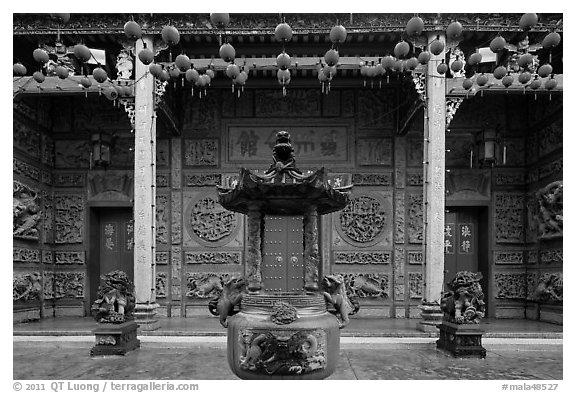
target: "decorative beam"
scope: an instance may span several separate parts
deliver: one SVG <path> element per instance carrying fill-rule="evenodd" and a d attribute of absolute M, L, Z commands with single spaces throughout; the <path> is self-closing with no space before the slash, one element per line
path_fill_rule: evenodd
<path fill-rule="evenodd" d="M 530 83 L 523 85 L 516 78 L 510 87 L 503 86 L 500 80 L 496 79 L 492 74 L 486 74 L 488 77 L 488 81 L 485 85 L 481 87 L 476 84 L 469 90 L 463 88 L 462 85 L 464 78 L 446 78 L 446 97 L 456 97 L 469 98 L 479 94 L 535 94 L 561 94 L 563 91 L 563 74 L 555 74 L 553 78 L 557 81 L 557 85 L 553 90 L 548 90 L 544 87 L 546 81 L 550 78 L 540 78 L 541 82 L 539 88 L 535 89 L 530 88 Z"/>

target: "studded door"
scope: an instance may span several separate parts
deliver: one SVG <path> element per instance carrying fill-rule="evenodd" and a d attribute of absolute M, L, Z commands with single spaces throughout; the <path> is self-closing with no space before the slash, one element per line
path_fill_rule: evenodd
<path fill-rule="evenodd" d="M 263 253 L 262 275 L 264 290 L 269 293 L 280 292 L 298 292 L 303 291 L 304 279 L 303 246 L 303 216 L 265 216 L 264 223 L 265 227 L 263 241 L 264 246 Z"/>

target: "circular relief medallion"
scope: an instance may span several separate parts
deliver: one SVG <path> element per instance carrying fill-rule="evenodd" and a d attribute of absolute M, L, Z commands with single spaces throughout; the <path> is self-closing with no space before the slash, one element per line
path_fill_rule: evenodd
<path fill-rule="evenodd" d="M 358 246 L 369 246 L 378 242 L 383 238 L 385 231 L 387 216 L 385 206 L 381 200 L 369 195 L 360 195 L 352 198 L 347 207 L 340 212 L 337 226 L 341 235 L 350 240 Z"/>
<path fill-rule="evenodd" d="M 223 245 L 229 242 L 239 229 L 236 213 L 227 210 L 222 207 L 215 196 L 202 196 L 190 206 L 187 218 L 187 228 L 192 238 L 204 245 L 214 247 Z"/>

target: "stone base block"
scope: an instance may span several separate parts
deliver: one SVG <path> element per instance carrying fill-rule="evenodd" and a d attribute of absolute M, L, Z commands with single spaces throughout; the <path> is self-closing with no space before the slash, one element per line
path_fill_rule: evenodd
<path fill-rule="evenodd" d="M 562 325 L 563 323 L 563 312 L 562 307 L 546 305 L 542 305 L 540 309 L 540 320 L 544 322 L 552 323 Z"/>
<path fill-rule="evenodd" d="M 24 309 L 20 310 L 17 310 L 13 312 L 13 323 L 18 323 L 30 321 L 38 320 L 41 318 L 40 311 L 39 309 Z"/>
<path fill-rule="evenodd" d="M 98 328 L 94 330 L 95 338 L 95 346 L 91 348 L 90 353 L 91 356 L 113 355 L 124 355 L 130 351 L 140 347 L 140 342 L 137 338 L 137 331 L 138 325 L 134 320 L 120 324 L 100 324 Z"/>
<path fill-rule="evenodd" d="M 439 338 L 436 343 L 438 349 L 448 352 L 456 357 L 465 357 L 486 358 L 486 350 L 482 345 L 482 336 L 484 332 L 478 325 L 463 324 L 461 325 L 444 321 L 437 327 L 440 331 Z"/>
<path fill-rule="evenodd" d="M 426 332 L 437 332 L 437 327 L 442 323 L 443 313 L 440 308 L 439 304 L 435 303 L 423 303 L 420 307 L 422 320 L 418 324 L 418 330 Z"/>
<path fill-rule="evenodd" d="M 57 317 L 81 317 L 85 316 L 84 309 L 85 308 L 81 305 L 75 306 L 63 306 L 59 305 L 55 307 L 54 312 L 54 316 Z"/>

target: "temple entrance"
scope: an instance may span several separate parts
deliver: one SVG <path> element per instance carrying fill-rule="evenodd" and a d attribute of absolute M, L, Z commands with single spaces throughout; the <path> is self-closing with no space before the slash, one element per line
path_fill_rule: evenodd
<path fill-rule="evenodd" d="M 263 256 L 262 274 L 264 290 L 269 293 L 278 292 L 302 292 L 304 279 L 303 246 L 303 216 L 265 216 L 264 223 Z"/>
<path fill-rule="evenodd" d="M 134 281 L 134 231 L 132 207 L 102 207 L 100 208 L 93 208 L 91 212 L 91 225 L 90 236 L 91 240 L 90 275 L 90 305 L 94 302 L 100 282 L 100 276 L 115 270 L 121 270 L 126 272 L 131 281 Z"/>

